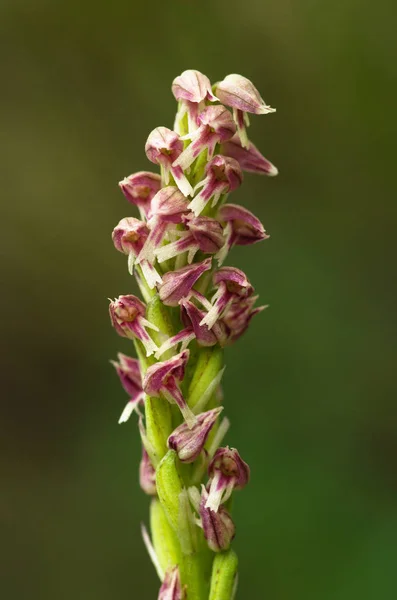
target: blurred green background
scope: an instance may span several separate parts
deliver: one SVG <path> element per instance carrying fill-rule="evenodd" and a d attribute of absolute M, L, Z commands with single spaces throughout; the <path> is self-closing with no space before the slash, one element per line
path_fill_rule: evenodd
<path fill-rule="evenodd" d="M 278 179 L 246 177 L 244 186 L 232 197 L 258 214 L 272 238 L 259 246 L 233 250 L 231 261 L 246 271 L 269 310 L 257 317 L 247 335 L 228 351 L 225 384 L 226 406 L 233 425 L 226 442 L 237 447 L 252 467 L 252 482 L 235 500 L 236 548 L 241 560 L 239 598 L 283 600 L 390 600 L 397 597 L 397 420 L 395 400 L 396 324 L 395 236 L 397 217 L 395 198 L 396 88 L 395 3 L 386 0 L 365 8 L 362 2 L 263 0 L 199 2 L 173 0 L 169 2 L 2 0 L 0 6 L 2 84 L 0 99 L 3 278 L 2 492 L 0 503 L 3 549 L 4 599 L 61 600 L 155 599 L 158 583 L 141 542 L 139 524 L 147 519 L 148 500 L 138 488 L 139 441 L 134 419 L 122 427 L 116 423 L 126 398 L 107 359 L 132 347 L 113 332 L 107 319 L 107 298 L 134 291 L 124 258 L 113 249 L 110 232 L 119 219 L 132 213 L 116 184 L 125 174 L 151 167 L 144 154 L 145 137 L 157 125 L 172 126 L 175 106 L 169 85 L 186 68 L 200 69 L 214 81 L 233 71 L 250 77 L 277 114 L 252 118 L 251 138 L 281 170 Z"/>

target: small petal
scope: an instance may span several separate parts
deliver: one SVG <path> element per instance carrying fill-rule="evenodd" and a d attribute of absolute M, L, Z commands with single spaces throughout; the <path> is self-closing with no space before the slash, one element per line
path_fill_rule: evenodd
<path fill-rule="evenodd" d="M 228 499 L 234 489 L 242 489 L 248 483 L 250 475 L 250 470 L 248 465 L 241 458 L 237 450 L 228 447 L 222 448 L 218 448 L 209 466 L 208 471 L 210 477 L 209 488 L 209 494 L 205 506 L 217 512 L 220 505 Z"/>
<path fill-rule="evenodd" d="M 189 429 L 185 423 L 181 423 L 168 438 L 168 447 L 176 451 L 179 459 L 183 462 L 190 463 L 195 461 L 203 450 L 205 442 L 223 407 L 219 407 L 201 414 L 197 416 L 197 421 L 193 428 Z"/>
<path fill-rule="evenodd" d="M 177 306 L 182 298 L 187 297 L 197 281 L 203 273 L 211 269 L 211 259 L 209 258 L 199 263 L 192 264 L 172 272 L 167 272 L 163 277 L 162 283 L 159 287 L 159 295 L 162 302 L 168 306 Z"/>

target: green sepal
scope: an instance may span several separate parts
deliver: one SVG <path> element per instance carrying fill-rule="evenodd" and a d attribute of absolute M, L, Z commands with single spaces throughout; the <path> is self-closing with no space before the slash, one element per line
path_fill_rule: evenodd
<path fill-rule="evenodd" d="M 223 368 L 223 350 L 217 346 L 207 348 L 201 348 L 197 355 L 195 363 L 195 369 L 187 393 L 187 403 L 192 409 L 203 396 L 215 378 Z"/>
<path fill-rule="evenodd" d="M 214 559 L 213 564 L 209 600 L 232 600 L 235 596 L 237 586 L 238 566 L 238 559 L 236 554 L 231 548 L 228 551 L 217 554 Z"/>
<path fill-rule="evenodd" d="M 177 470 L 176 464 L 177 456 L 176 451 L 169 450 L 161 461 L 156 470 L 156 487 L 159 498 L 169 522 L 175 531 L 178 532 L 179 522 L 179 498 L 183 488 L 183 483 Z"/>
<path fill-rule="evenodd" d="M 172 431 L 172 420 L 170 403 L 162 397 L 158 398 L 146 396 L 145 400 L 146 434 L 149 444 L 147 450 L 152 462 L 153 466 L 156 467 L 167 452 L 168 451 L 167 442 L 168 437 Z"/>
<path fill-rule="evenodd" d="M 161 566 L 165 573 L 168 568 L 181 563 L 181 556 L 180 545 L 173 529 L 170 524 L 166 515 L 164 509 L 159 500 L 156 498 L 152 500 L 150 508 L 150 523 L 152 538 L 152 542 Z"/>

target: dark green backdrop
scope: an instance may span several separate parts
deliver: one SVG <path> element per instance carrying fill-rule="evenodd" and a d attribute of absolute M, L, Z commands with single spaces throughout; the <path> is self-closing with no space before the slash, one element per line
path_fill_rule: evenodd
<path fill-rule="evenodd" d="M 259 246 L 234 250 L 231 260 L 246 271 L 269 309 L 256 319 L 248 334 L 226 354 L 225 403 L 233 424 L 227 442 L 237 447 L 252 467 L 252 483 L 235 498 L 236 548 L 241 560 L 239 599 L 291 600 L 391 600 L 397 597 L 396 542 L 397 533 L 395 364 L 396 358 L 395 194 L 396 113 L 395 3 L 383 0 L 371 6 L 356 0 L 323 0 L 167 1 L 2 0 L 0 5 L 2 237 L 3 247 L 3 368 L 1 436 L 2 488 L 0 506 L 5 575 L 4 596 L 8 600 L 143 600 L 155 598 L 158 583 L 140 540 L 139 522 L 147 519 L 148 502 L 136 484 L 139 446 L 135 422 L 118 427 L 117 420 L 126 398 L 107 359 L 131 348 L 112 331 L 107 316 L 107 297 L 133 291 L 124 258 L 113 249 L 110 232 L 119 219 L 131 213 L 116 184 L 134 170 L 150 168 L 143 149 L 147 134 L 157 125 L 172 126 L 175 104 L 169 88 L 173 78 L 187 68 L 200 69 L 214 81 L 233 71 L 251 78 L 277 114 L 252 119 L 251 138 L 280 169 L 280 177 L 271 180 L 249 176 L 233 198 L 258 213 L 272 238 Z"/>

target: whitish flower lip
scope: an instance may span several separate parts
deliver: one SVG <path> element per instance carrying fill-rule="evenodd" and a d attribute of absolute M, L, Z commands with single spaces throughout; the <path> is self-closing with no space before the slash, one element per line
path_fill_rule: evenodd
<path fill-rule="evenodd" d="M 217 511 L 220 505 L 224 503 L 230 496 L 234 489 L 242 489 L 248 483 L 250 475 L 249 465 L 242 460 L 237 450 L 227 446 L 217 450 L 209 466 L 208 471 L 210 477 L 209 492 L 205 507 Z"/>

